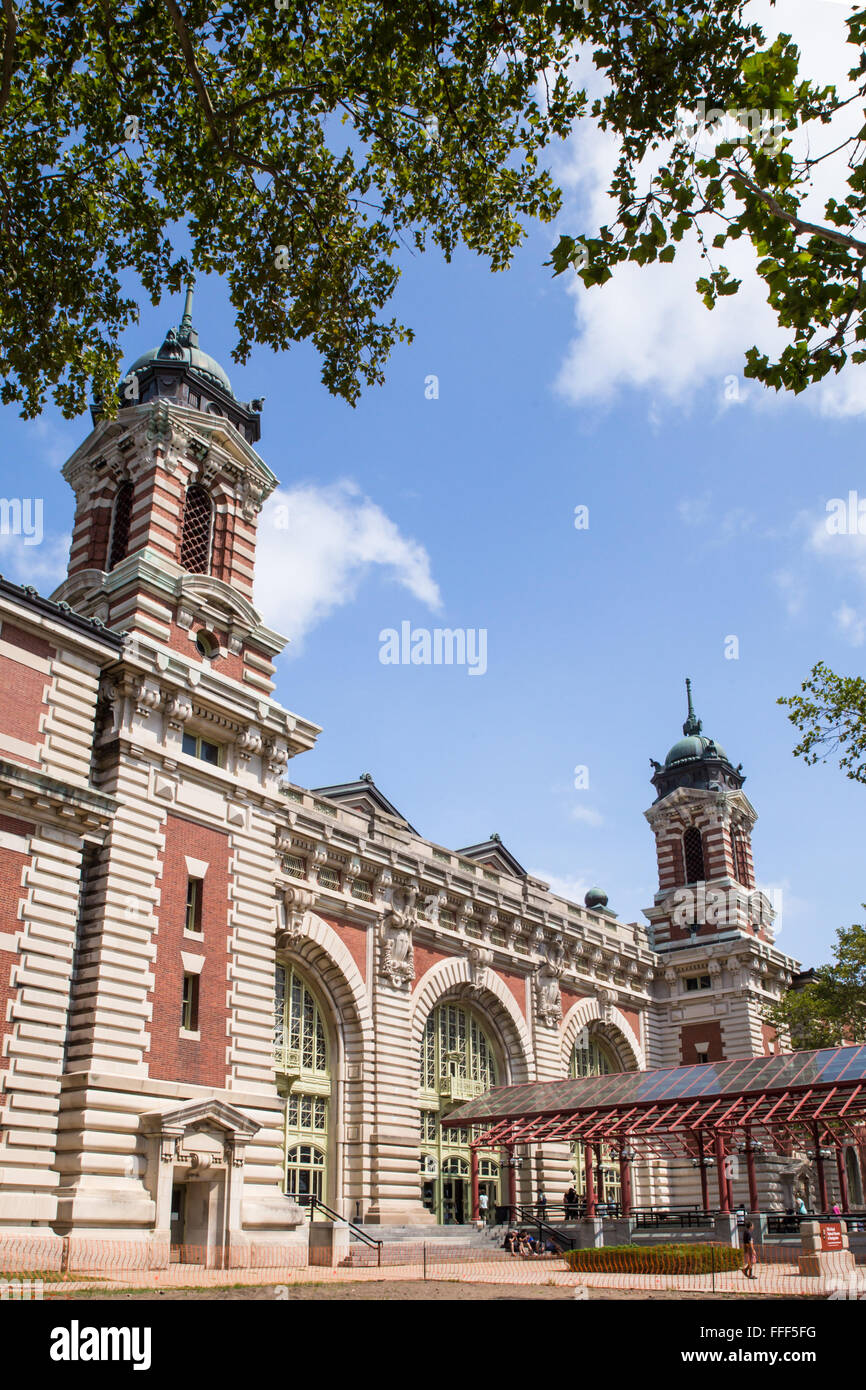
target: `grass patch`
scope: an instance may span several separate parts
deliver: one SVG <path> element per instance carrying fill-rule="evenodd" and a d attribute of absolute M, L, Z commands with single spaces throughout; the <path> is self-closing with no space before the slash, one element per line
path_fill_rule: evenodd
<path fill-rule="evenodd" d="M 728 1246 L 700 1244 L 669 1244 L 653 1247 L 632 1245 L 564 1251 L 563 1257 L 571 1270 L 577 1272 L 592 1271 L 616 1273 L 700 1274 L 733 1270 L 741 1267 L 743 1262 L 742 1252 Z"/>

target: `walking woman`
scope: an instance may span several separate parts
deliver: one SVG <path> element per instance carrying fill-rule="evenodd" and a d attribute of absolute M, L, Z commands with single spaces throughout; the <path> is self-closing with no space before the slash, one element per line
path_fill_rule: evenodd
<path fill-rule="evenodd" d="M 744 1267 L 743 1272 L 747 1278 L 755 1279 L 754 1269 L 757 1262 L 757 1255 L 754 1240 L 754 1225 L 751 1219 L 746 1219 L 742 1231 L 742 1245 L 744 1261 Z"/>

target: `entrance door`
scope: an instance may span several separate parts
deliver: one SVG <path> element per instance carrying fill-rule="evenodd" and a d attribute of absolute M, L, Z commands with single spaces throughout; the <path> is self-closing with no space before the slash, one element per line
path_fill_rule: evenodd
<path fill-rule="evenodd" d="M 171 1204 L 170 1230 L 171 1262 L 179 1262 L 181 1258 L 181 1252 L 179 1248 L 184 1242 L 185 1218 L 185 1188 L 176 1184 L 172 1187 Z"/>
<path fill-rule="evenodd" d="M 469 1184 L 465 1179 L 445 1174 L 442 1181 L 443 1205 L 443 1224 L 464 1224 L 468 1219 L 467 1213 L 469 1206 Z"/>

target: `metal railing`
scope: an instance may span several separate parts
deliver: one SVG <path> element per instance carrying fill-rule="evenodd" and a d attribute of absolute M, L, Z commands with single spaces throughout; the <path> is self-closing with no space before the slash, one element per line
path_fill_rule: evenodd
<path fill-rule="evenodd" d="M 350 1234 L 367 1246 L 377 1250 L 377 1265 L 381 1267 L 383 1241 L 371 1237 L 351 1220 L 342 1216 L 329 1207 L 312 1193 L 303 1204 L 309 1207 L 311 1212 L 322 1211 L 330 1220 L 344 1222 L 348 1227 Z"/>
<path fill-rule="evenodd" d="M 517 1227 L 531 1226 L 537 1228 L 539 1244 L 543 1243 L 544 1236 L 560 1251 L 571 1249 L 573 1244 L 573 1238 L 559 1227 L 552 1224 L 540 1211 L 537 1204 L 497 1207 L 496 1212 L 498 1219 L 501 1213 L 509 1213 L 506 1219 L 507 1224 Z"/>
<path fill-rule="evenodd" d="M 670 1207 L 664 1208 L 645 1207 L 633 1208 L 631 1213 L 636 1229 L 659 1229 L 673 1227 L 679 1229 L 692 1229 L 713 1226 L 716 1213 L 696 1207 Z"/>
<path fill-rule="evenodd" d="M 853 1213 L 849 1212 L 833 1213 L 816 1212 L 810 1213 L 792 1213 L 767 1213 L 767 1234 L 799 1234 L 800 1226 L 803 1222 L 817 1221 L 821 1223 L 845 1222 L 849 1233 L 866 1233 L 866 1213 L 862 1212 Z"/>

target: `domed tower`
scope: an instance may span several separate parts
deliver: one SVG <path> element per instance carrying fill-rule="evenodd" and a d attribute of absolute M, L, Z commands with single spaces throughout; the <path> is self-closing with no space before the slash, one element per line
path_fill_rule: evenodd
<path fill-rule="evenodd" d="M 65 465 L 62 473 L 76 493 L 77 504 L 67 578 L 53 596 L 87 616 L 98 617 L 109 626 L 154 642 L 216 669 L 264 698 L 273 691 L 273 661 L 285 640 L 264 626 L 252 603 L 257 521 L 263 503 L 278 482 L 252 446 L 259 439 L 261 399 L 245 403 L 235 398 L 227 372 L 200 347 L 192 319 L 192 289 L 188 290 L 180 326 L 169 330 L 160 346 L 138 357 L 121 380 L 119 412 L 114 420 L 105 417 L 98 402 L 93 408 L 94 429 Z"/>
<path fill-rule="evenodd" d="M 659 962 L 656 980 L 656 1015 L 660 1026 L 654 1044 L 653 1066 L 673 1066 L 764 1054 L 778 1049 L 778 1040 L 763 1016 L 766 1000 L 777 997 L 794 965 L 772 945 L 774 911 L 766 895 L 756 888 L 750 839 L 757 815 L 743 791 L 742 765 L 734 765 L 721 745 L 705 735 L 692 703 L 691 682 L 687 680 L 687 713 L 682 735 L 661 764 L 653 760 L 652 782 L 658 796 L 645 815 L 656 838 L 659 887 L 652 907 L 645 910 Z"/>
<path fill-rule="evenodd" d="M 652 807 L 645 813 L 656 837 L 659 885 L 653 908 L 648 910 L 657 950 L 677 942 L 743 934 L 771 941 L 773 912 L 766 897 L 756 890 L 750 836 L 758 815 L 743 792 L 742 764 L 734 766 L 720 743 L 704 735 L 692 703 L 691 681 L 686 680 L 688 714 L 682 727 L 684 735 L 670 748 L 663 765 L 651 759 L 654 771 L 651 780 L 658 794 Z"/>

